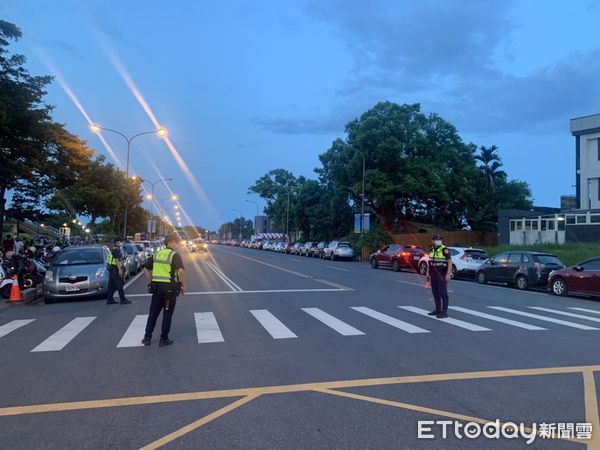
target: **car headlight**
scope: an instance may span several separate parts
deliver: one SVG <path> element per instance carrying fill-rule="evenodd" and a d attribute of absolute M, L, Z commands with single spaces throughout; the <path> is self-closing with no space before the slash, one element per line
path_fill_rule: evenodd
<path fill-rule="evenodd" d="M 208 248 L 207 244 L 205 244 L 207 243 L 203 244 L 203 248 L 206 248 L 204 249 Z"/>
<path fill-rule="evenodd" d="M 53 280 L 53 272 L 49 270 L 47 270 L 45 274 L 45 282 L 52 282 Z"/>
<path fill-rule="evenodd" d="M 101 267 L 97 269 L 95 276 L 98 280 L 98 278 L 102 278 L 105 274 L 106 269 L 102 267 Z"/>

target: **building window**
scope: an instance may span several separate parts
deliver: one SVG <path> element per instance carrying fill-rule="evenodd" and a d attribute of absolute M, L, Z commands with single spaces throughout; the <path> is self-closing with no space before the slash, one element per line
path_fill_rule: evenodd
<path fill-rule="evenodd" d="M 597 144 L 598 160 L 599 162 L 600 160 L 600 139 L 598 139 L 596 140 Z"/>
<path fill-rule="evenodd" d="M 525 231 L 531 231 L 531 220 L 525 220 Z"/>
<path fill-rule="evenodd" d="M 539 227 L 539 221 L 537 220 L 532 220 L 531 223 L 531 230 L 534 231 L 538 231 Z"/>
<path fill-rule="evenodd" d="M 565 220 L 561 220 L 559 221 L 558 222 L 558 231 L 565 231 Z"/>
<path fill-rule="evenodd" d="M 590 216 L 591 222 L 592 223 L 600 223 L 600 214 L 594 214 Z"/>
<path fill-rule="evenodd" d="M 555 221 L 553 220 L 548 220 L 548 225 L 547 229 L 552 231 L 553 230 L 555 229 Z"/>
<path fill-rule="evenodd" d="M 575 216 L 573 215 L 568 215 L 566 219 L 567 224 L 575 224 Z"/>
<path fill-rule="evenodd" d="M 522 220 L 518 220 L 517 222 L 516 220 L 516 230 L 518 231 L 522 231 L 523 229 L 523 222 Z"/>
<path fill-rule="evenodd" d="M 586 224 L 587 222 L 587 215 L 577 215 L 577 224 Z"/>
<path fill-rule="evenodd" d="M 510 224 L 510 231 L 515 231 L 516 226 L 515 225 L 515 221 L 512 221 L 511 219 Z"/>
<path fill-rule="evenodd" d="M 541 220 L 541 231 L 545 231 L 547 228 L 547 221 L 545 220 Z"/>

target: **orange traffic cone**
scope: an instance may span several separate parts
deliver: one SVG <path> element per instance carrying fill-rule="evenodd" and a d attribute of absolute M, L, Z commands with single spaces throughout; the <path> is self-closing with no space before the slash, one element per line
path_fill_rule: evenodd
<path fill-rule="evenodd" d="M 9 302 L 15 302 L 22 301 L 22 297 L 18 281 L 18 276 L 14 274 L 13 278 L 13 282 L 10 294 Z"/>

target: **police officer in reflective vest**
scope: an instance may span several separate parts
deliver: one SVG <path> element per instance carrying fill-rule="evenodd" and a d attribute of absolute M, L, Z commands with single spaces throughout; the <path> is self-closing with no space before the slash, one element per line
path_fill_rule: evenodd
<path fill-rule="evenodd" d="M 152 298 L 144 337 L 142 341 L 143 345 L 150 345 L 152 336 L 158 317 L 163 309 L 162 330 L 159 346 L 171 345 L 173 341 L 169 339 L 172 317 L 176 303 L 176 296 L 184 294 L 185 284 L 185 271 L 181 257 L 176 251 L 179 245 L 180 239 L 177 234 L 170 234 L 165 239 L 166 248 L 160 250 L 152 257 L 148 261 L 144 269 L 146 276 L 150 282 L 150 290 L 152 294 Z"/>
<path fill-rule="evenodd" d="M 110 252 L 107 258 L 108 281 L 107 296 L 107 304 L 114 304 L 118 303 L 113 298 L 115 291 L 118 291 L 120 299 L 120 304 L 129 304 L 132 302 L 125 297 L 123 285 L 123 275 L 121 266 L 122 252 L 121 248 L 123 240 L 118 236 L 114 242 L 115 244 L 113 248 Z"/>
<path fill-rule="evenodd" d="M 448 294 L 447 285 L 451 278 L 452 262 L 449 249 L 443 245 L 442 238 L 439 234 L 435 234 L 432 238 L 433 245 L 430 249 L 428 256 L 427 277 L 427 281 L 431 283 L 431 287 L 436 309 L 428 314 L 434 315 L 438 318 L 448 318 L 447 312 L 449 299 Z"/>

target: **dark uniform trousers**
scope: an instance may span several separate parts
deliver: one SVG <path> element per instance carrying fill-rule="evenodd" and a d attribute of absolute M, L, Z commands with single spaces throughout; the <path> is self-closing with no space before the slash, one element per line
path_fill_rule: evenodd
<path fill-rule="evenodd" d="M 145 337 L 150 339 L 161 311 L 164 308 L 163 314 L 161 339 L 167 339 L 170 331 L 172 318 L 176 303 L 176 298 L 178 293 L 178 289 L 170 287 L 167 283 L 155 283 L 156 285 L 155 291 L 152 296 L 148 319 L 145 332 Z"/>
<path fill-rule="evenodd" d="M 446 273 L 446 269 L 440 271 L 433 269 L 430 272 L 431 287 L 437 312 L 438 311 L 442 311 L 446 312 L 448 308 L 448 304 L 449 300 L 447 288 L 447 283 L 445 279 Z"/>
<path fill-rule="evenodd" d="M 123 279 L 119 275 L 118 270 L 116 266 L 108 266 L 108 272 L 109 276 L 107 292 L 107 301 L 113 301 L 114 292 L 118 290 L 120 301 L 126 301 L 125 295 L 123 287 Z"/>

